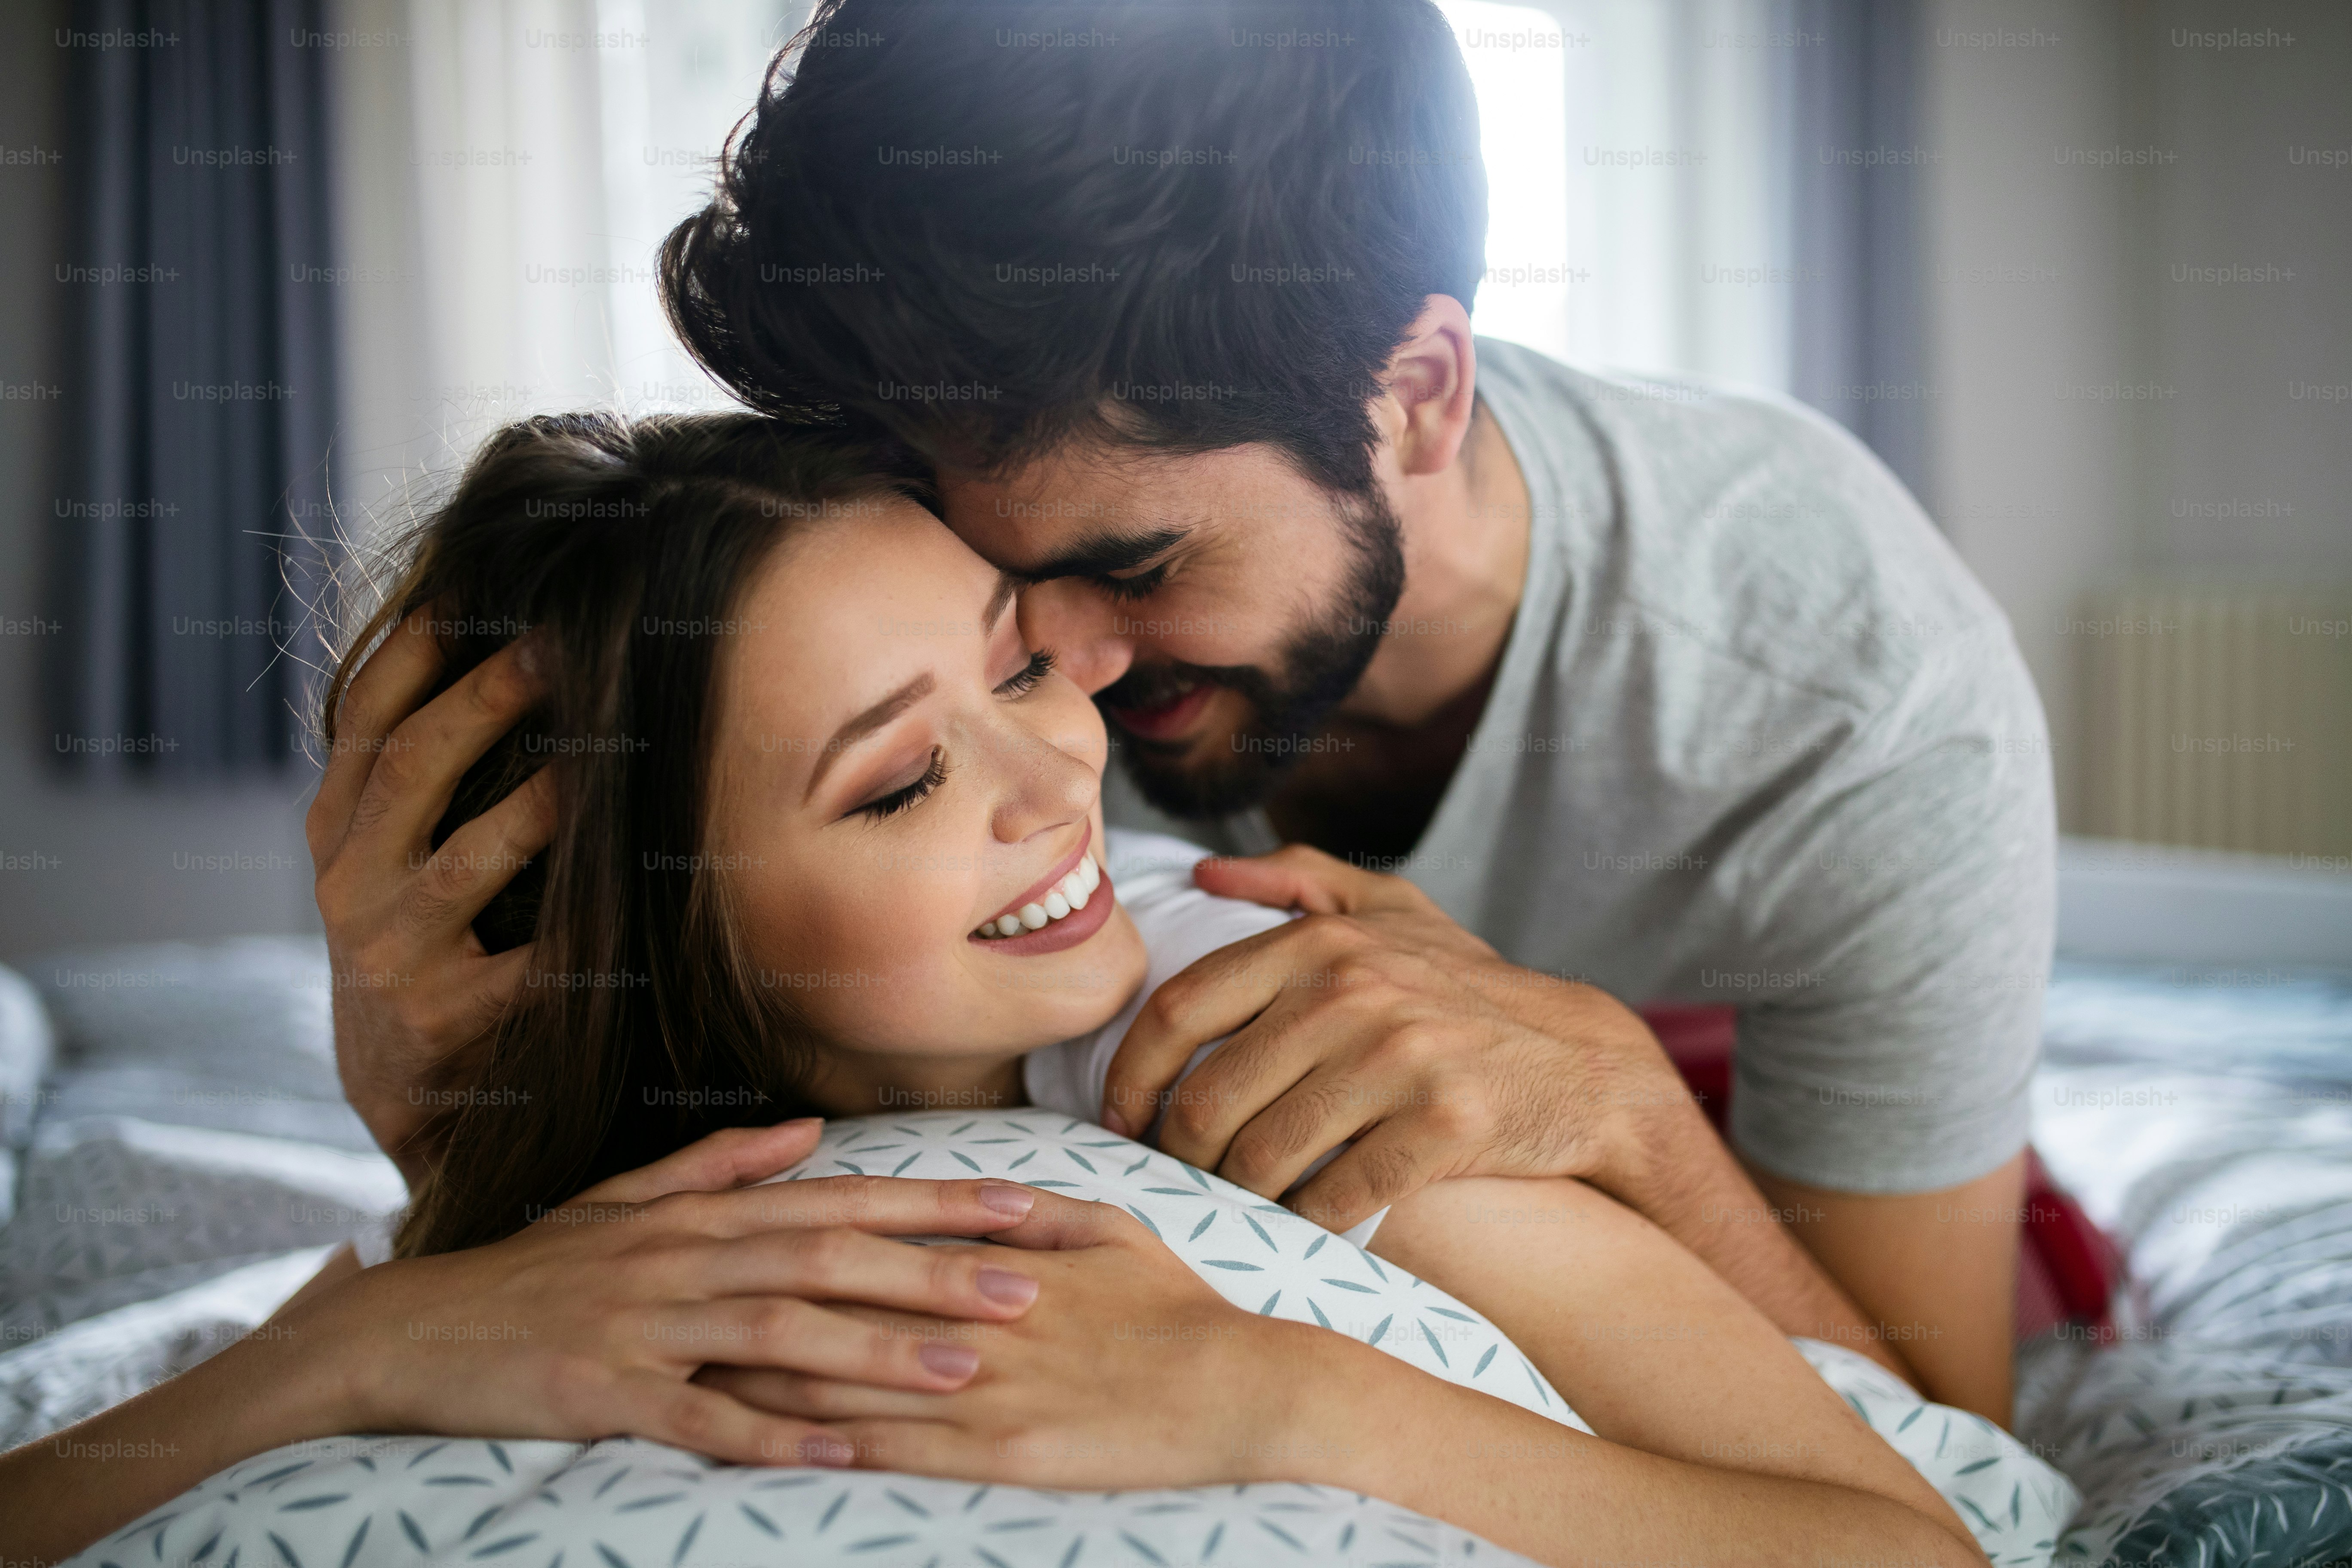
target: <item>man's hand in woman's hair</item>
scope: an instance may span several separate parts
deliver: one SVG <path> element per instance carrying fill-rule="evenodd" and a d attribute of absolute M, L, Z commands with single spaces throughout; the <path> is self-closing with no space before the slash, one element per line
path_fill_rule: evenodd
<path fill-rule="evenodd" d="M 332 973 L 337 1063 L 347 1096 L 379 1143 L 415 1182 L 430 1152 L 431 1105 L 448 1101 L 439 1091 L 471 1082 L 490 1029 L 520 986 L 531 949 L 488 954 L 471 929 L 474 918 L 553 834 L 551 782 L 544 771 L 435 848 L 431 837 L 466 770 L 528 712 L 543 689 L 530 668 L 528 637 L 490 658 L 422 708 L 443 666 L 426 610 L 397 626 L 360 671 L 341 701 L 332 745 L 306 825 Z"/>
<path fill-rule="evenodd" d="M 611 1179 L 494 1245 L 371 1268 L 295 1304 L 282 1316 L 283 1342 L 323 1352 L 309 1369 L 338 1389 L 331 1431 L 398 1431 L 584 1440 L 628 1433 L 741 1464 L 848 1463 L 851 1445 L 812 1423 L 761 1411 L 690 1379 L 713 1359 L 905 1391 L 950 1392 L 972 1374 L 965 1358 L 938 1354 L 938 1341 L 894 1335 L 852 1305 L 993 1325 L 1020 1318 L 1037 1291 L 1030 1275 L 992 1265 L 995 1249 L 920 1247 L 889 1238 L 914 1235 L 984 1236 L 1021 1225 L 1037 1194 L 1015 1184 L 841 1177 L 751 1186 L 804 1156 L 816 1142 L 817 1122 L 720 1131 L 651 1166 Z"/>

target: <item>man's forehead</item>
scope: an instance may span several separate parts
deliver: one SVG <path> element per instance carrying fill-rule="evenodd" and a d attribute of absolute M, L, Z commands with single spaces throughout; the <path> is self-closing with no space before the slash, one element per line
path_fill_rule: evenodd
<path fill-rule="evenodd" d="M 1244 447 L 1202 453 L 1138 451 L 1062 453 L 986 473 L 941 466 L 936 480 L 948 522 L 972 548 L 1002 569 L 1038 579 L 1137 567 L 1194 536 L 1229 523 L 1267 519 L 1303 509 L 1319 515 L 1332 510 L 1332 500 L 1265 448 Z"/>
<path fill-rule="evenodd" d="M 1166 487 L 1139 483 L 1128 466 L 1047 458 L 987 475 L 941 467 L 936 478 L 946 521 L 971 547 L 1003 570 L 1034 579 L 1072 574 L 1073 563 L 1132 556 L 1132 545 L 1145 534 L 1159 540 L 1181 530 L 1181 510 L 1170 504 Z"/>
<path fill-rule="evenodd" d="M 1155 513 L 1163 521 L 1140 524 L 1115 520 L 1115 515 L 1056 510 L 1052 503 L 1037 503 L 1037 510 L 1000 511 L 993 506 L 971 510 L 961 516 L 952 505 L 949 510 L 949 524 L 972 549 L 1006 574 L 1034 582 L 1074 576 L 1100 576 L 1144 567 L 1185 542 L 1198 525 Z"/>

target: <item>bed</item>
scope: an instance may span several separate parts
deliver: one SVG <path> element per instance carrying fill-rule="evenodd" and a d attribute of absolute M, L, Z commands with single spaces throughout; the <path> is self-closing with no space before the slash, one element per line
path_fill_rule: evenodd
<path fill-rule="evenodd" d="M 2021 1347 L 2018 1438 L 2074 1479 L 2083 1495 L 2053 1546 L 2064 1563 L 2322 1563 L 2352 1552 L 2352 984 L 2330 975 L 2067 964 L 2050 991 L 2047 1059 L 2036 1087 L 2036 1142 L 2052 1171 L 2115 1240 L 2129 1273 L 2105 1320 L 2063 1322 Z M 0 1229 L 0 1445 L 58 1428 L 200 1359 L 263 1319 L 338 1243 L 397 1205 L 401 1184 L 338 1095 L 331 1064 L 324 955 L 315 942 L 249 939 L 64 953 L 0 975 L 0 1192 L 11 1216 Z M 858 1538 L 926 1540 L 920 1521 L 944 1510 L 1009 1510 L 991 1522 L 1058 1516 L 1053 1553 L 997 1552 L 998 1562 L 1059 1560 L 1061 1541 L 1093 1540 L 1082 1560 L 1150 1562 L 1172 1550 L 1247 1563 L 1288 1534 L 1307 1561 L 1509 1561 L 1472 1536 L 1370 1500 L 1308 1488 L 1259 1500 L 1232 1536 L 1178 1529 L 1199 1500 L 1126 1493 L 1115 1517 L 1077 1516 L 1095 1503 L 940 1492 L 929 1482 L 835 1516 L 898 1519 Z M 699 1466 L 667 1451 L 563 1455 L 569 1445 L 440 1446 L 412 1439 L 362 1439 L 277 1476 L 267 1468 L 215 1479 L 223 1488 L 296 1488 L 288 1503 L 320 1496 L 321 1465 L 449 1464 L 537 1480 L 678 1493 Z M 737 1500 L 724 1520 L 735 1562 L 767 1539 Z M 863 1548 L 850 1561 L 898 1561 L 902 1542 Z M 719 1551 L 721 1523 L 677 1550 Z M 2018 1542 L 2020 1557 L 2050 1555 L 2048 1537 Z M 1425 1351 L 1434 1371 L 1451 1340 L 1432 1333 Z M 314 1503 L 287 1517 L 325 1522 L 331 1508 Z M 1853 1373 L 1850 1400 L 1882 1398 Z M 470 1557 L 499 1538 L 465 1540 Z"/>

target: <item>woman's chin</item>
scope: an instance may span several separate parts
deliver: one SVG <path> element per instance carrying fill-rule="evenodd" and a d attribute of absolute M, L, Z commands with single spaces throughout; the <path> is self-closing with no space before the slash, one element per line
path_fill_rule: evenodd
<path fill-rule="evenodd" d="M 974 980 L 987 994 L 1013 999 L 1013 1006 L 990 1008 L 992 1016 L 1016 1016 L 1015 1033 L 1040 1047 L 1069 1039 L 1101 1027 L 1117 1016 L 1145 981 L 1148 961 L 1141 939 L 1124 909 L 1115 907 L 1108 920 L 1085 942 L 1061 950 L 1013 961 L 999 957 L 977 941 L 965 944 L 990 961 L 979 966 Z"/>

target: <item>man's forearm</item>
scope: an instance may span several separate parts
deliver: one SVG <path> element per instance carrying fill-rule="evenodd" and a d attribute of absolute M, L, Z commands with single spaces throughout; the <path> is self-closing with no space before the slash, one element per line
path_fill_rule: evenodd
<path fill-rule="evenodd" d="M 1739 1292 L 1784 1333 L 1826 1341 L 1860 1352 L 1916 1386 L 1918 1379 L 1864 1314 L 1790 1231 L 1783 1215 L 1770 1204 L 1685 1095 L 1627 1124 L 1624 1148 L 1591 1182 L 1664 1229 Z"/>

